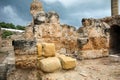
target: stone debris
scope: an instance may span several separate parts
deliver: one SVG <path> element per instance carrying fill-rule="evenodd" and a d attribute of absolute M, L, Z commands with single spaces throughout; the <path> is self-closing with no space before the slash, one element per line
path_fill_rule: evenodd
<path fill-rule="evenodd" d="M 56 57 L 52 57 L 48 58 L 40 60 L 40 67 L 42 71 L 47 72 L 53 72 L 60 69 L 61 68 L 61 64 L 59 59 Z"/>
<path fill-rule="evenodd" d="M 73 59 L 73 58 L 62 55 L 60 55 L 59 58 L 61 62 L 62 66 L 63 69 L 67 70 L 75 68 L 77 63 L 76 64 L 76 59 Z"/>

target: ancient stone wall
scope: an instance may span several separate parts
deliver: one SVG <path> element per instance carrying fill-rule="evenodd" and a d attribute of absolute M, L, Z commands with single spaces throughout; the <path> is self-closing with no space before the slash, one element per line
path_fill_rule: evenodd
<path fill-rule="evenodd" d="M 116 25 L 120 26 L 120 15 L 115 15 L 117 16 L 107 17 L 100 19 L 101 21 L 106 22 L 109 26 Z"/>
<path fill-rule="evenodd" d="M 109 34 L 108 29 L 109 31 L 110 26 L 104 22 L 98 19 L 83 19 L 82 21 L 83 27 L 80 27 L 78 30 L 79 35 L 80 33 L 80 37 L 78 39 L 78 45 L 79 49 L 78 56 L 80 59 L 83 58 L 96 58 L 106 56 L 108 56 L 109 52 L 108 50 L 109 48 Z"/>
<path fill-rule="evenodd" d="M 36 40 L 37 43 L 44 42 L 55 43 L 57 52 L 64 53 L 64 54 L 69 53 L 67 54 L 72 53 L 73 53 L 77 50 L 76 45 L 77 47 L 77 33 L 75 27 L 67 25 L 61 25 L 59 20 L 59 16 L 56 12 L 52 11 L 51 11 L 47 13 L 44 11 L 42 7 L 41 7 L 42 4 L 40 3 L 38 4 L 41 4 L 41 5 L 35 5 L 35 4 L 33 2 L 31 5 L 32 8 L 33 6 L 33 4 L 34 4 L 34 6 L 36 6 L 36 9 L 33 8 L 31 9 L 31 13 L 33 17 L 33 20 L 31 24 L 27 27 L 26 26 L 25 35 L 25 39 L 28 40 Z M 32 13 L 35 11 L 35 14 Z M 37 9 L 41 9 L 39 10 L 35 10 Z"/>
<path fill-rule="evenodd" d="M 120 15 L 115 15 L 117 16 L 107 17 L 100 20 L 103 21 L 107 23 L 109 26 L 110 24 L 110 31 L 109 29 L 110 33 L 110 49 L 109 49 L 111 54 L 119 54 L 120 52 L 120 44 L 119 43 L 120 39 L 119 34 L 120 36 Z"/>
<path fill-rule="evenodd" d="M 91 58 L 93 58 L 100 57 L 109 55 L 108 54 L 109 42 L 109 33 L 108 31 L 110 27 L 109 25 L 105 23 L 106 22 L 100 19 L 82 19 L 82 21 L 83 27 L 81 27 L 77 30 L 76 31 L 75 27 L 68 25 L 60 25 L 59 16 L 56 12 L 52 11 L 46 13 L 42 7 L 42 5 L 40 2 L 41 5 L 36 5 L 33 3 L 31 6 L 32 7 L 34 6 L 32 5 L 36 6 L 36 9 L 32 8 L 30 12 L 34 12 L 35 10 L 35 14 L 31 13 L 33 17 L 33 20 L 30 26 L 29 24 L 29 27 L 26 27 L 26 33 L 25 31 L 26 37 L 27 41 L 28 40 L 32 38 L 34 40 L 38 43 L 42 43 L 44 42 L 51 43 L 55 43 L 56 49 L 58 53 L 65 54 L 67 55 L 74 54 L 72 55 L 77 54 L 78 56 L 79 52 L 81 55 L 81 52 L 85 54 L 86 52 L 88 55 L 89 53 L 88 58 L 89 58 L 89 55 L 96 55 L 96 50 L 99 51 L 100 55 L 99 53 L 97 57 L 97 55 Z M 91 51 L 90 54 L 89 51 Z M 105 54 L 102 53 L 106 52 L 105 53 Z M 41 10 L 36 10 L 39 9 Z"/>

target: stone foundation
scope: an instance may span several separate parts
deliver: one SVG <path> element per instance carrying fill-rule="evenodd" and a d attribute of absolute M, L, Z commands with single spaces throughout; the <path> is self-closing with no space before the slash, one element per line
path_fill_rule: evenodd
<path fill-rule="evenodd" d="M 67 69 L 68 70 L 73 68 L 76 67 L 76 59 L 70 58 L 70 57 L 66 57 L 60 61 L 56 54 L 55 44 L 53 43 L 36 43 L 33 41 L 19 40 L 15 40 L 17 41 L 13 41 L 13 43 L 15 54 L 15 63 L 16 69 L 35 69 L 42 70 L 44 72 L 53 72 L 57 70 L 61 69 L 61 65 L 64 66 L 66 66 L 62 68 L 64 69 Z M 66 62 L 65 63 L 65 64 L 62 63 Z M 70 62 L 69 60 L 70 59 Z M 72 65 L 73 64 L 75 65 Z"/>

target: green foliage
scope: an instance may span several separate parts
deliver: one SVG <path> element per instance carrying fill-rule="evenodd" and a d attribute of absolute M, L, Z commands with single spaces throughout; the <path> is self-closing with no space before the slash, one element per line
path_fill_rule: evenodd
<path fill-rule="evenodd" d="M 21 30 L 25 30 L 25 27 L 20 25 L 15 26 L 14 24 L 10 23 L 0 22 L 0 26 L 3 28 L 16 29 Z"/>
<path fill-rule="evenodd" d="M 25 30 L 25 27 L 23 26 L 18 25 L 15 27 L 19 30 Z"/>
<path fill-rule="evenodd" d="M 6 38 L 14 33 L 10 31 L 3 31 L 2 34 L 2 38 Z"/>

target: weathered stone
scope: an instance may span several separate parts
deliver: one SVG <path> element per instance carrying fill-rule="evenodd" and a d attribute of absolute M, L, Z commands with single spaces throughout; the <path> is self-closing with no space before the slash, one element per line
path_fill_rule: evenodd
<path fill-rule="evenodd" d="M 37 43 L 37 49 L 38 57 L 41 57 L 43 55 L 42 44 L 41 43 Z"/>
<path fill-rule="evenodd" d="M 55 55 L 56 51 L 55 50 L 55 45 L 52 43 L 44 43 L 43 46 L 43 52 L 44 52 L 43 56 L 48 57 L 56 56 Z"/>
<path fill-rule="evenodd" d="M 88 38 L 79 38 L 77 39 L 78 45 L 80 48 L 87 43 L 88 43 Z"/>
<path fill-rule="evenodd" d="M 0 80 L 6 80 L 7 72 L 7 65 L 5 64 L 0 64 Z"/>
<path fill-rule="evenodd" d="M 49 12 L 48 12 L 47 16 L 48 14 L 48 22 L 51 23 L 55 23 L 59 24 L 59 16 L 56 12 L 53 11 Z"/>
<path fill-rule="evenodd" d="M 76 59 L 73 59 L 73 58 L 62 55 L 60 55 L 59 58 L 61 62 L 62 66 L 62 68 L 68 70 L 68 69 L 72 69 L 76 67 Z"/>
<path fill-rule="evenodd" d="M 82 19 L 82 23 L 86 28 L 86 26 L 90 26 L 91 24 L 89 19 Z"/>
<path fill-rule="evenodd" d="M 54 57 L 50 57 L 52 58 L 48 58 L 41 60 L 40 61 L 40 67 L 42 71 L 47 72 L 53 72 L 61 68 L 61 64 L 58 58 Z"/>
<path fill-rule="evenodd" d="M 108 57 L 109 56 L 109 52 L 111 52 L 107 49 L 102 49 L 103 53 L 102 54 L 103 57 Z"/>
<path fill-rule="evenodd" d="M 46 13 L 44 11 L 40 11 L 38 12 L 33 16 L 34 24 L 37 25 L 41 24 L 46 22 Z"/>
<path fill-rule="evenodd" d="M 15 40 L 12 42 L 14 47 L 15 55 L 28 55 L 26 54 L 32 55 L 37 54 L 36 43 L 35 41 L 23 40 Z"/>
<path fill-rule="evenodd" d="M 24 68 L 22 69 L 27 68 L 25 69 L 30 68 L 37 68 L 37 56 L 35 55 L 23 55 L 21 56 L 16 56 L 15 59 L 16 57 L 15 62 L 15 66 L 18 68 Z"/>
<path fill-rule="evenodd" d="M 33 1 L 30 7 L 30 12 L 33 16 L 34 15 L 38 12 L 41 11 L 43 11 L 42 3 L 38 1 Z"/>
<path fill-rule="evenodd" d="M 93 50 L 93 47 L 91 39 L 90 41 L 89 39 L 87 43 L 83 45 L 79 45 L 80 47 L 79 46 L 80 50 Z"/>
<path fill-rule="evenodd" d="M 25 28 L 25 32 L 24 36 L 26 40 L 33 40 L 34 38 L 33 30 L 32 23 L 30 24 Z"/>
<path fill-rule="evenodd" d="M 100 49 L 105 48 L 103 49 L 108 49 L 109 47 L 107 44 L 107 39 L 104 37 L 97 37 L 93 38 L 90 38 L 90 39 L 92 42 L 93 48 L 96 49 Z"/>
<path fill-rule="evenodd" d="M 109 55 L 109 53 L 107 49 L 106 50 L 102 49 L 100 50 L 85 50 L 79 51 L 77 58 L 80 59 L 89 59 L 96 58 L 105 57 Z"/>

